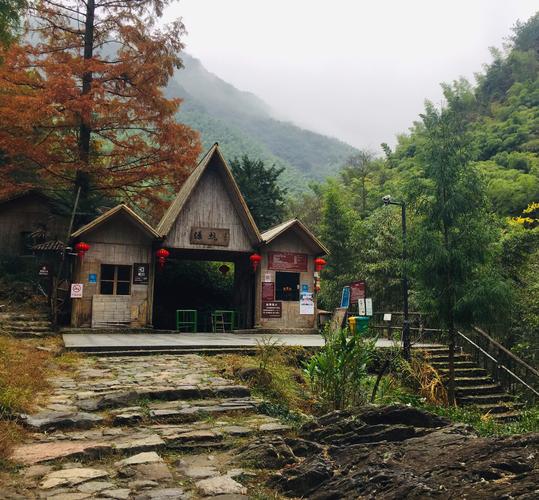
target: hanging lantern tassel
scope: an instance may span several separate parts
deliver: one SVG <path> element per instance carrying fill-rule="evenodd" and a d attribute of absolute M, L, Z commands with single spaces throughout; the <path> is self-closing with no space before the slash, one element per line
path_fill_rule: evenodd
<path fill-rule="evenodd" d="M 79 258 L 82 259 L 87 251 L 90 249 L 90 245 L 84 242 L 78 242 L 74 247 L 77 253 Z"/>
<path fill-rule="evenodd" d="M 262 258 L 259 254 L 255 253 L 249 256 L 250 260 L 250 261 L 253 268 L 253 271 L 256 272 L 258 265 L 262 259 Z"/>
<path fill-rule="evenodd" d="M 160 269 L 163 269 L 165 265 L 167 257 L 168 258 L 170 254 L 170 253 L 167 249 L 163 248 L 160 248 L 160 249 L 156 251 L 156 255 Z"/>

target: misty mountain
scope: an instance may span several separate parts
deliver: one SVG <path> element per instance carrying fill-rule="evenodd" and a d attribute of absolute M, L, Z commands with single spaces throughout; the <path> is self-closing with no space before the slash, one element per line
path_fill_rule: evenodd
<path fill-rule="evenodd" d="M 178 70 L 170 81 L 167 90 L 167 97 L 179 97 L 184 99 L 177 118 L 182 122 L 201 132 L 203 146 L 207 148 L 218 141 L 228 159 L 246 154 L 254 158 L 260 158 L 268 164 L 284 167 L 283 182 L 292 189 L 301 189 L 309 180 L 321 180 L 337 171 L 351 154 L 357 151 L 353 147 L 339 140 L 303 129 L 291 123 L 273 119 L 269 106 L 254 94 L 240 90 L 205 69 L 200 61 L 184 53 L 182 56 L 185 68 Z"/>

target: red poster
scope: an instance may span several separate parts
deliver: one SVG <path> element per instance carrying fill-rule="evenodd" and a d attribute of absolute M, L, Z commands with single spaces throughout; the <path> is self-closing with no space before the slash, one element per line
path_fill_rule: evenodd
<path fill-rule="evenodd" d="M 262 301 L 273 301 L 275 298 L 275 283 L 273 282 L 262 282 Z"/>
<path fill-rule="evenodd" d="M 307 271 L 308 261 L 308 255 L 306 254 L 289 252 L 268 252 L 269 264 L 268 269 L 275 270 L 305 272 Z"/>
<path fill-rule="evenodd" d="M 364 299 L 366 296 L 366 285 L 364 281 L 351 282 L 350 287 L 351 291 L 350 298 L 350 303 L 352 307 L 356 307 L 358 299 Z"/>

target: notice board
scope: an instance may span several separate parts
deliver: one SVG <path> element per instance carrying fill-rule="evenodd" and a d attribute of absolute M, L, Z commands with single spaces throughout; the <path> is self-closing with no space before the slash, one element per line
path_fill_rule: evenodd
<path fill-rule="evenodd" d="M 268 252 L 268 269 L 282 271 L 287 271 L 306 272 L 308 268 L 308 254 L 289 252 Z"/>

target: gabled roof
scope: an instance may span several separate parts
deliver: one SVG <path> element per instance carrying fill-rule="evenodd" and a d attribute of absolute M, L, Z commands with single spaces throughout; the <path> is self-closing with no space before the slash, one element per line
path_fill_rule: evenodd
<path fill-rule="evenodd" d="M 120 204 L 104 213 L 89 223 L 74 232 L 71 237 L 76 238 L 89 231 L 97 227 L 105 222 L 110 218 L 119 213 L 123 213 L 133 220 L 133 222 L 137 225 L 152 238 L 159 238 L 158 233 L 146 222 L 125 204 Z"/>
<path fill-rule="evenodd" d="M 219 148 L 218 143 L 215 143 L 201 160 L 195 169 L 183 184 L 175 198 L 167 210 L 157 227 L 157 232 L 161 237 L 165 237 L 169 233 L 178 217 L 203 176 L 204 173 L 215 157 L 217 164 L 222 175 L 224 185 L 231 197 L 231 199 L 242 222 L 251 239 L 258 244 L 261 240 L 260 233 L 235 180 L 230 169 Z"/>
<path fill-rule="evenodd" d="M 267 230 L 261 234 L 262 239 L 264 244 L 268 244 L 282 234 L 292 229 L 300 232 L 319 250 L 319 254 L 329 255 L 329 251 L 320 241 L 299 219 L 295 218 L 284 222 Z"/>
<path fill-rule="evenodd" d="M 9 202 L 28 196 L 32 195 L 41 198 L 50 204 L 51 200 L 46 194 L 39 190 L 35 188 L 29 188 L 9 193 L 0 197 L 0 204 Z"/>

